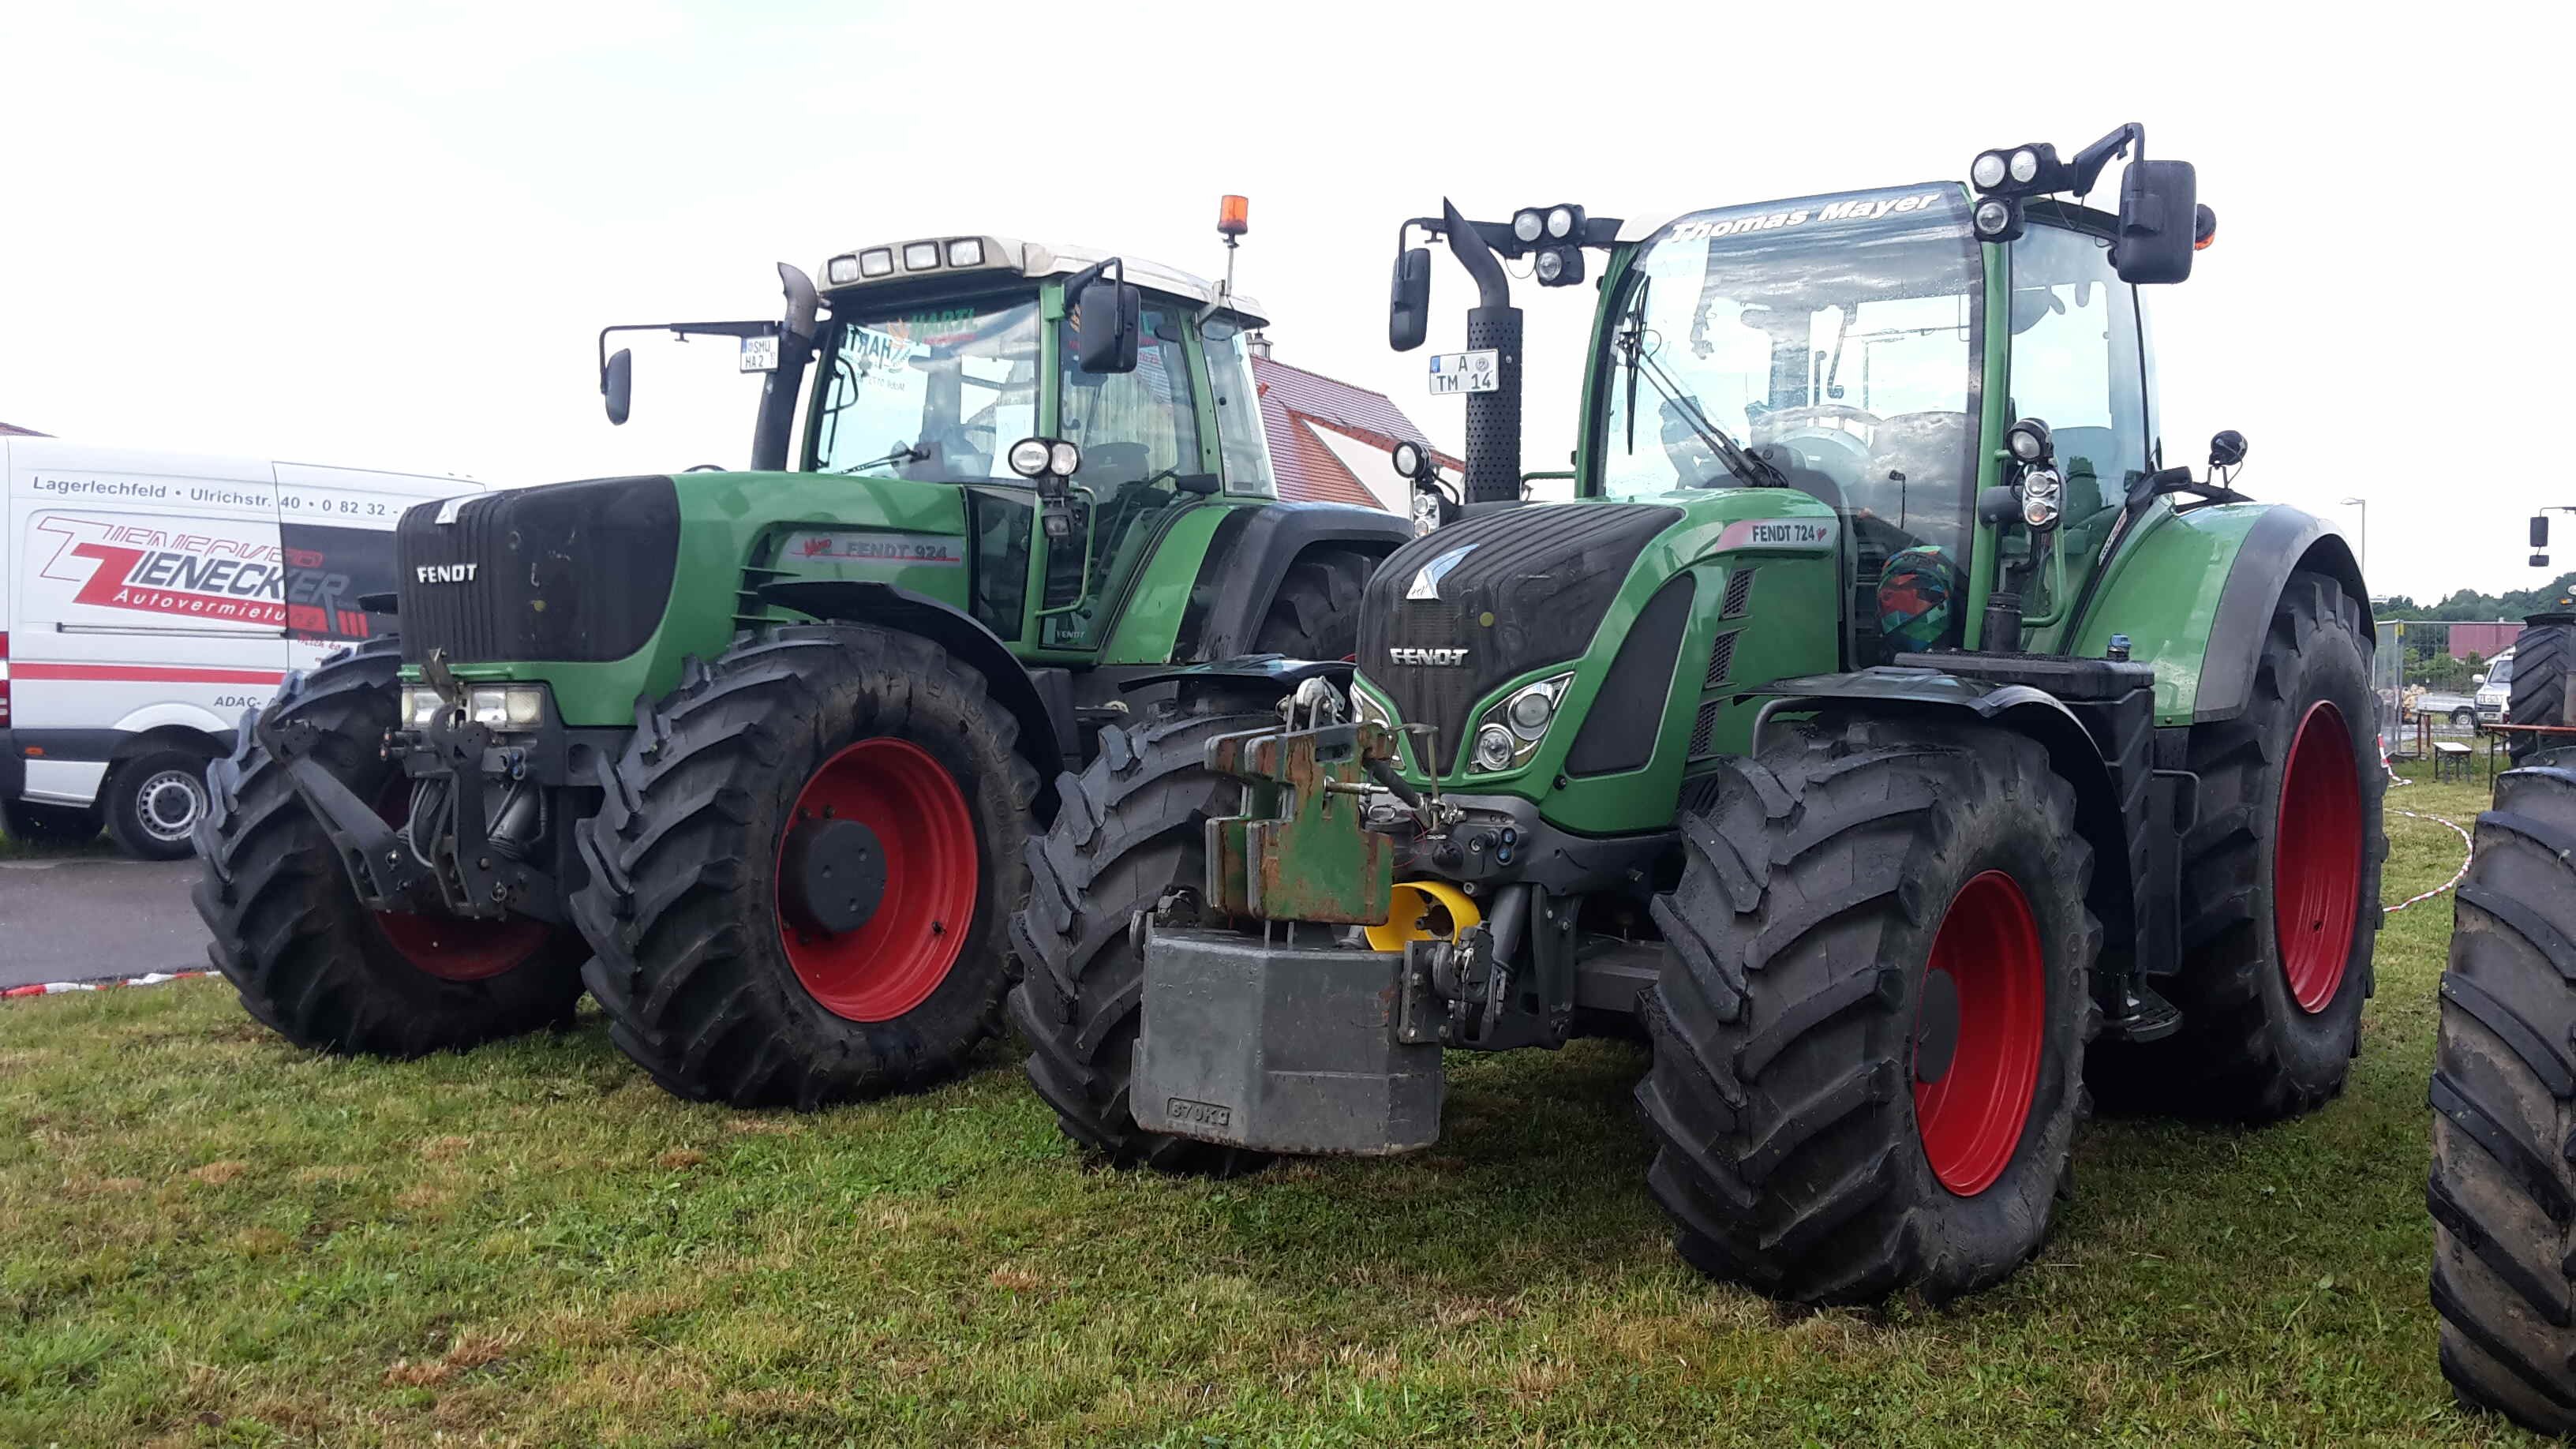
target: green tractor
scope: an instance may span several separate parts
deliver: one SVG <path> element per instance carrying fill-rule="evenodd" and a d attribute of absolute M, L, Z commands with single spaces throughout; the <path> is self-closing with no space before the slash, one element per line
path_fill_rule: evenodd
<path fill-rule="evenodd" d="M 1658 1148 L 1648 1182 L 1692 1264 L 1786 1300 L 1856 1302 L 1907 1289 L 1940 1299 L 1998 1281 L 2040 1243 L 2089 1099 L 2263 1121 L 2313 1109 L 2341 1089 L 2370 983 L 2382 840 L 2366 592 L 2351 548 L 2319 520 L 2226 487 L 2244 440 L 2222 433 L 2207 480 L 2163 461 L 2139 287 L 2181 281 L 2214 228 L 2187 163 L 2147 160 L 2134 124 L 2066 159 L 2041 143 L 1979 154 L 1968 185 L 1934 183 L 1696 212 L 1661 225 L 1627 225 L 1563 205 L 1472 223 L 1454 209 L 1406 225 L 1445 241 L 1479 285 L 1464 355 L 1434 363 L 1468 390 L 1463 498 L 1423 473 L 1425 533 L 1387 560 L 1365 591 L 1356 674 L 1326 662 L 1257 679 L 1218 666 L 1185 671 L 1171 705 L 1107 735 L 1036 850 L 1011 1016 L 1030 1042 L 1029 1075 L 1071 1136 L 1114 1161 L 1226 1173 L 1279 1153 L 1388 1154 L 1438 1135 L 1445 1051 L 1558 1046 L 1584 1033 L 1643 1035 L 1652 1063 L 1635 1096 Z M 1501 258 L 1550 286 L 1583 281 L 1590 251 L 1604 251 L 1570 501 L 1525 504 L 1518 449 L 1520 326 Z M 1399 252 L 1390 333 L 1399 350 L 1422 340 L 1428 246 Z M 2070 203 L 2131 147 L 2116 214 Z"/>
<path fill-rule="evenodd" d="M 1056 812 L 1055 780 L 1156 692 L 1123 687 L 1175 664 L 1259 654 L 1346 657 L 1364 578 L 1411 530 L 1382 510 L 1278 501 L 1249 360 L 1257 305 L 1185 273 L 993 236 L 961 235 L 863 248 L 829 259 L 822 290 L 787 265 L 782 321 L 670 325 L 669 332 L 740 338 L 744 369 L 766 371 L 749 469 L 563 483 L 414 508 L 398 524 L 399 595 L 369 600 L 397 628 L 287 684 L 216 771 L 196 901 L 214 936 L 213 956 L 254 1016 L 304 1046 L 395 1055 L 459 1048 L 566 1018 L 586 985 L 609 1014 L 614 1040 L 664 1087 L 689 1098 L 805 1106 L 914 1085 L 954 1068 L 1000 1021 L 1008 919 L 1025 895 L 1024 842 Z M 628 411 L 633 362 L 602 335 L 602 386 L 613 422 Z"/>

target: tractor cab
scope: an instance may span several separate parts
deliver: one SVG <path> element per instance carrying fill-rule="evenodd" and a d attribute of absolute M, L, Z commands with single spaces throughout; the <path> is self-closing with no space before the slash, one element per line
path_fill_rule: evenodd
<path fill-rule="evenodd" d="M 754 444 L 754 468 L 935 486 L 965 495 L 966 537 L 864 539 L 871 550 L 919 547 L 921 563 L 967 570 L 972 615 L 1003 641 L 1036 655 L 1093 655 L 1103 646 L 1118 603 L 1173 517 L 1213 498 L 1261 501 L 1277 495 L 1250 367 L 1251 343 L 1265 322 L 1258 303 L 1189 273 L 1148 262 L 991 235 L 961 235 L 864 246 L 828 259 L 819 293 L 793 268 L 782 268 L 790 303 L 784 323 L 679 324 L 668 331 L 744 336 L 743 369 L 770 373 Z M 631 359 L 623 350 L 602 360 L 612 420 L 622 420 Z"/>

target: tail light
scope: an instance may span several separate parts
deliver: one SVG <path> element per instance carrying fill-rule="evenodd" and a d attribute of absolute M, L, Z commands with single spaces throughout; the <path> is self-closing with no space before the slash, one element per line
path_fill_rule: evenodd
<path fill-rule="evenodd" d="M 8 633 L 0 630 L 0 728 L 9 725 L 11 713 L 8 662 Z"/>

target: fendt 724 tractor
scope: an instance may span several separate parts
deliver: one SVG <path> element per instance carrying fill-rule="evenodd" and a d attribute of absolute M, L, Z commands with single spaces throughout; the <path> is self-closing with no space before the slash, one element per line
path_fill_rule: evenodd
<path fill-rule="evenodd" d="M 1272 683 L 1196 669 L 1173 709 L 1109 733 L 1038 847 L 1011 1015 L 1031 1041 L 1030 1074 L 1071 1135 L 1113 1159 L 1225 1172 L 1273 1153 L 1385 1154 L 1425 1146 L 1439 1132 L 1445 1050 L 1557 1046 L 1583 1032 L 1643 1030 L 1653 1058 L 1636 1096 L 1658 1148 L 1649 1181 L 1691 1263 L 1788 1300 L 1965 1293 L 2007 1275 L 2040 1242 L 2092 1083 L 2126 1103 L 2266 1120 L 2318 1106 L 2343 1084 L 2370 978 L 2382 844 L 2364 584 L 2345 540 L 2300 511 L 2250 502 L 2218 479 L 2245 445 L 2222 433 L 2208 480 L 2163 462 L 2138 284 L 2181 282 L 2214 226 L 2187 163 L 2148 160 L 2131 125 L 2067 160 L 2037 143 L 1978 155 L 1968 185 L 1933 183 L 1700 212 L 1644 227 L 1542 206 L 1499 223 L 1425 217 L 1478 282 L 1466 337 L 1496 387 L 1468 396 L 1464 498 L 1378 570 L 1364 594 L 1355 678 L 1314 665 L 1283 703 Z M 1588 249 L 1606 250 L 1570 502 L 1517 504 L 1520 328 L 1500 258 L 1524 258 L 1541 284 L 1581 281 Z M 1422 340 L 1429 251 L 1399 254 L 1391 334 L 1399 349 Z M 2130 147 L 2116 215 L 2072 204 Z"/>
<path fill-rule="evenodd" d="M 216 774 L 197 902 L 214 935 L 213 956 L 257 1018 L 307 1046 L 402 1055 L 463 1046 L 566 1018 L 586 983 L 608 1013 L 616 1042 L 668 1089 L 688 1097 L 805 1105 L 914 1084 L 948 1070 L 999 1024 L 1009 917 L 1025 896 L 1024 840 L 1055 810 L 1055 777 L 1087 760 L 1100 725 L 1153 698 L 1119 686 L 1174 664 L 1266 652 L 1339 658 L 1350 653 L 1362 580 L 1411 530 L 1383 511 L 1277 501 L 1244 336 L 1262 322 L 1251 302 L 1174 270 L 969 234 L 862 248 L 827 261 L 824 290 L 787 265 L 783 321 L 674 325 L 669 331 L 741 337 L 745 368 L 768 368 L 748 472 L 702 471 L 557 484 L 412 508 L 398 525 L 399 631 L 289 681 Z M 601 365 L 612 420 L 624 420 L 633 364 L 623 351 Z"/>

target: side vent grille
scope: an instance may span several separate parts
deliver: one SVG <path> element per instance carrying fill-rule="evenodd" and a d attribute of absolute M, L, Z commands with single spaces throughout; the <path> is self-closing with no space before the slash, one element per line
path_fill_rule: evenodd
<path fill-rule="evenodd" d="M 1730 574 L 1723 601 L 1720 619 L 1736 619 L 1746 615 L 1756 570 L 1749 568 L 1740 568 Z"/>
<path fill-rule="evenodd" d="M 766 624 L 778 622 L 785 617 L 762 598 L 759 591 L 766 585 L 795 576 L 788 571 L 747 564 L 743 570 L 733 620 L 737 632 L 753 631 Z"/>
<path fill-rule="evenodd" d="M 1711 700 L 1699 707 L 1687 757 L 1694 760 L 1708 757 L 1714 753 L 1713 738 L 1721 707 L 1721 701 Z"/>
<path fill-rule="evenodd" d="M 1713 642 L 1709 665 L 1704 680 L 1704 689 L 1716 689 L 1724 685 L 1730 677 L 1733 652 L 1741 630 L 1733 630 L 1720 634 Z M 1733 591 L 1730 585 L 1730 599 Z"/>

